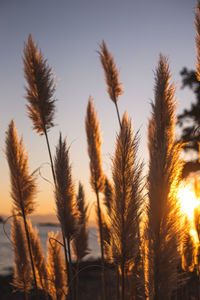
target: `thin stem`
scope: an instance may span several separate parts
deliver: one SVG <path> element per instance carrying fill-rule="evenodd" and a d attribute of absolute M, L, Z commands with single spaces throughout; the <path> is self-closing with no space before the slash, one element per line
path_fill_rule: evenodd
<path fill-rule="evenodd" d="M 63 230 L 62 231 L 63 242 L 64 248 L 65 259 L 66 267 L 66 272 L 68 280 L 68 284 L 69 294 L 70 299 L 72 299 L 71 287 L 70 282 L 71 278 L 69 268 L 69 261 L 67 255 L 67 251 L 66 242 Z"/>
<path fill-rule="evenodd" d="M 48 135 L 46 130 L 45 128 L 44 132 L 46 139 L 47 146 L 49 154 L 51 166 L 53 178 L 55 186 L 56 188 L 56 178 L 54 168 L 52 156 L 49 142 Z"/>
<path fill-rule="evenodd" d="M 117 113 L 117 115 L 120 127 L 122 129 L 121 121 L 120 118 L 119 111 L 117 103 L 117 101 L 115 101 L 115 105 Z"/>
<path fill-rule="evenodd" d="M 97 188 L 96 191 L 97 204 L 98 216 L 99 225 L 100 235 L 100 240 L 101 254 L 101 258 L 102 270 L 101 274 L 102 278 L 102 292 L 103 300 L 107 299 L 106 298 L 105 281 L 105 268 L 104 255 L 103 238 L 102 220 L 101 213 L 100 202 L 99 197 L 99 193 Z"/>

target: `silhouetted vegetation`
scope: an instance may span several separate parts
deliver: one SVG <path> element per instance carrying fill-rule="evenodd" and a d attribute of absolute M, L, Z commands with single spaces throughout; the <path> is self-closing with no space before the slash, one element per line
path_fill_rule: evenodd
<path fill-rule="evenodd" d="M 89 253 L 88 244 L 88 208 L 83 186 L 80 182 L 77 193 L 73 179 L 70 161 L 70 148 L 60 132 L 54 159 L 52 156 L 48 136 L 48 132 L 54 124 L 55 100 L 55 85 L 51 70 L 30 34 L 24 48 L 24 74 L 27 82 L 26 95 L 28 112 L 33 124 L 33 129 L 40 135 L 44 135 L 46 139 L 54 184 L 54 194 L 60 230 L 57 234 L 49 233 L 47 244 L 47 260 L 41 246 L 37 230 L 33 228 L 28 216 L 34 211 L 36 184 L 34 173 L 30 173 L 28 167 L 28 154 L 24 151 L 23 140 L 18 138 L 13 120 L 10 122 L 6 136 L 6 155 L 10 171 L 11 189 L 11 197 L 13 201 L 12 242 L 14 253 L 14 274 L 12 280 L 13 293 L 20 299 L 65 299 L 69 300 L 98 299 L 137 300 L 141 299 L 160 300 L 191 299 L 200 297 L 200 219 L 199 206 L 194 211 L 194 223 L 197 241 L 193 240 L 189 221 L 182 212 L 177 194 L 181 179 L 183 164 L 181 153 L 183 148 L 197 151 L 200 134 L 198 130 L 200 123 L 200 88 L 198 80 L 200 80 L 200 4 L 198 4 L 195 14 L 197 58 L 197 73 L 189 72 L 185 69 L 183 73 L 183 85 L 192 87 L 197 96 L 197 104 L 192 106 L 191 110 L 185 110 L 178 118 L 180 126 L 183 126 L 185 118 L 193 119 L 193 124 L 183 130 L 182 140 L 188 144 L 177 143 L 175 134 L 176 114 L 175 88 L 171 80 L 170 68 L 166 58 L 161 53 L 155 73 L 154 98 L 151 104 L 151 116 L 149 121 L 148 136 L 149 164 L 147 178 L 143 174 L 143 163 L 138 161 L 139 133 L 133 130 L 131 118 L 125 112 L 121 120 L 117 103 L 122 92 L 122 85 L 119 81 L 119 75 L 115 62 L 104 41 L 100 46 L 99 54 L 104 72 L 109 97 L 115 105 L 120 126 L 116 139 L 115 150 L 112 160 L 112 179 L 104 174 L 102 165 L 100 125 L 92 98 L 88 102 L 85 120 L 88 153 L 90 161 L 90 182 L 96 201 L 97 226 L 99 233 L 99 241 L 101 252 L 101 260 L 95 262 L 81 261 Z M 196 183 L 196 195 L 200 193 Z M 11 296 L 7 290 L 7 300 Z"/>

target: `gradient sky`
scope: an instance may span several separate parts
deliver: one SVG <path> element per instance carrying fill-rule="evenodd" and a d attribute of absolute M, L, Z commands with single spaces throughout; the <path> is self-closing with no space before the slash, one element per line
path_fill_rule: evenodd
<path fill-rule="evenodd" d="M 132 118 L 135 131 L 139 129 L 141 138 L 139 153 L 139 157 L 146 162 L 146 170 L 148 161 L 147 140 L 147 126 L 151 111 L 150 103 L 153 98 L 154 74 L 160 52 L 169 58 L 172 79 L 178 87 L 177 93 L 178 107 L 179 113 L 194 98 L 190 91 L 180 89 L 181 83 L 180 71 L 185 65 L 190 69 L 195 69 L 195 46 L 194 9 L 197 1 L 189 0 L 123 0 L 58 0 L 36 0 L 32 1 L 22 0 L 0 1 L 0 85 L 1 89 L 0 136 L 0 214 L 10 214 L 11 208 L 9 172 L 5 155 L 5 134 L 9 121 L 13 118 L 19 134 L 24 136 L 24 142 L 29 153 L 29 159 L 30 171 L 34 170 L 44 163 L 49 161 L 46 146 L 45 139 L 32 130 L 32 124 L 27 115 L 24 87 L 26 83 L 23 76 L 23 65 L 22 60 L 24 43 L 30 32 L 55 72 L 57 84 L 56 95 L 57 100 L 55 120 L 56 126 L 48 132 L 53 154 L 58 140 L 59 130 L 67 139 L 67 143 L 71 144 L 70 157 L 72 164 L 74 181 L 77 187 L 80 179 L 84 185 L 88 201 L 92 203 L 95 199 L 89 184 L 89 162 L 87 150 L 84 120 L 89 95 L 93 97 L 101 127 L 103 143 L 102 147 L 103 167 L 106 174 L 111 175 L 111 158 L 114 151 L 115 138 L 119 128 L 114 105 L 107 95 L 103 72 L 97 52 L 100 43 L 104 39 L 115 60 L 120 72 L 120 80 L 123 84 L 124 93 L 119 100 L 119 108 L 121 116 L 126 110 Z M 36 199 L 36 213 L 50 213 L 55 212 L 55 208 L 52 188 L 50 184 L 38 177 L 38 191 Z M 52 181 L 49 165 L 44 165 L 41 172 L 45 177 Z"/>

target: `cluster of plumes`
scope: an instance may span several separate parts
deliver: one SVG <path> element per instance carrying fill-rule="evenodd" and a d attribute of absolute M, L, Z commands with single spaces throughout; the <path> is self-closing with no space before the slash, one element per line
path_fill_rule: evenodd
<path fill-rule="evenodd" d="M 32 228 L 30 219 L 27 223 L 31 246 L 34 265 L 36 271 L 37 285 L 39 289 L 43 290 L 46 296 L 51 295 L 53 299 L 57 300 L 62 298 L 66 291 L 66 274 L 63 267 L 63 259 L 61 249 L 61 245 L 58 243 L 59 239 L 59 235 L 57 234 L 49 233 L 47 245 L 48 249 L 47 256 L 47 263 L 46 261 L 42 247 L 39 239 L 37 230 Z M 17 289 L 15 290 L 28 294 L 32 288 L 33 277 L 31 271 L 30 260 L 29 256 L 24 227 L 19 217 L 18 217 L 13 213 L 12 231 L 11 232 L 12 242 L 14 250 L 14 259 L 15 263 L 14 270 L 14 277 L 12 285 Z"/>
<path fill-rule="evenodd" d="M 53 120 L 55 111 L 55 100 L 54 96 L 55 88 L 54 77 L 51 68 L 48 66 L 46 58 L 44 60 L 41 50 L 39 52 L 37 46 L 35 45 L 31 35 L 29 35 L 27 44 L 25 44 L 24 51 L 24 56 L 23 60 L 24 64 L 24 74 L 28 84 L 26 88 L 26 98 L 28 102 L 27 109 L 28 107 L 29 116 L 33 123 L 33 127 L 35 131 L 41 135 L 45 134 L 52 126 L 54 126 Z"/>
<path fill-rule="evenodd" d="M 83 186 L 80 182 L 79 184 L 79 188 L 78 193 L 76 200 L 76 204 L 78 213 L 77 222 L 77 230 L 75 234 L 73 239 L 72 244 L 73 253 L 77 263 L 78 263 L 89 253 L 88 244 L 88 217 L 87 213 L 88 207 L 85 202 L 85 195 L 84 191 Z"/>
<path fill-rule="evenodd" d="M 116 141 L 116 146 L 115 155 L 113 159 L 113 172 L 114 191 L 112 199 L 112 204 L 110 208 L 110 216 L 109 220 L 110 224 L 110 257 L 113 262 L 120 266 L 123 264 L 127 270 L 133 263 L 137 253 L 139 240 L 139 224 L 140 210 L 143 198 L 142 196 L 141 177 L 142 165 L 137 163 L 137 154 L 138 138 L 137 133 L 134 137 L 131 126 L 131 122 L 128 118 L 127 114 L 124 114 L 122 122 L 122 127 Z"/>
<path fill-rule="evenodd" d="M 48 239 L 47 246 L 48 250 L 47 257 L 47 262 L 49 274 L 49 288 L 50 294 L 54 300 L 61 299 L 67 293 L 66 286 L 66 272 L 65 272 L 63 267 L 64 263 L 62 254 L 61 250 L 61 246 L 58 242 L 60 239 L 60 234 L 58 233 L 55 234 L 52 232 L 48 234 Z"/>
<path fill-rule="evenodd" d="M 105 42 L 103 41 L 101 45 L 100 46 L 100 50 L 102 50 L 97 53 L 99 53 L 101 62 L 104 70 L 105 79 L 108 87 L 107 90 L 110 98 L 116 105 L 119 96 L 123 93 L 122 86 L 122 85 L 119 81 L 118 76 L 119 78 L 119 73 L 116 67 L 114 60 L 112 56 L 108 50 Z"/>
<path fill-rule="evenodd" d="M 34 210 L 34 198 L 36 190 L 35 177 L 31 174 L 29 174 L 28 159 L 28 155 L 25 151 L 23 144 L 23 139 L 18 140 L 17 132 L 15 128 L 14 121 L 12 120 L 9 125 L 8 131 L 6 133 L 6 154 L 10 172 L 11 192 L 11 196 L 13 200 L 14 207 L 18 214 L 25 215 L 32 213 Z"/>
<path fill-rule="evenodd" d="M 181 240 L 180 231 L 180 216 L 179 207 L 177 202 L 176 193 L 180 178 L 182 163 L 180 159 L 181 144 L 175 142 L 174 130 L 175 128 L 175 101 L 174 97 L 175 89 L 174 85 L 170 85 L 170 75 L 168 61 L 164 56 L 160 55 L 158 66 L 155 75 L 155 99 L 152 105 L 152 117 L 149 124 L 149 129 L 148 142 L 150 159 L 149 160 L 148 191 L 149 195 L 148 216 L 149 262 L 149 273 L 150 295 L 156 299 L 168 299 L 172 291 L 177 285 L 177 267 L 179 258 L 178 249 Z"/>
<path fill-rule="evenodd" d="M 88 102 L 87 111 L 85 122 L 86 131 L 87 137 L 88 153 L 90 160 L 91 185 L 94 192 L 99 191 L 97 192 L 103 191 L 104 185 L 104 175 L 102 169 L 101 148 L 101 143 L 100 128 L 99 124 L 93 104 L 92 98 L 90 97 Z"/>
<path fill-rule="evenodd" d="M 67 148 L 66 141 L 62 139 L 61 133 L 60 135 L 59 141 L 56 149 L 56 153 L 54 161 L 56 180 L 56 187 L 55 194 L 57 210 L 57 215 L 63 232 L 65 237 L 71 240 L 76 231 L 76 218 L 75 199 L 75 195 L 74 186 L 72 178 L 71 166 L 69 162 L 69 149 Z"/>
<path fill-rule="evenodd" d="M 11 234 L 11 238 L 14 251 L 14 278 L 12 283 L 13 285 L 18 291 L 23 292 L 26 294 L 29 292 L 32 287 L 32 275 L 29 261 L 28 250 L 26 241 L 26 237 L 24 227 L 22 223 L 19 218 L 15 216 L 15 213 L 13 213 L 13 218 Z"/>

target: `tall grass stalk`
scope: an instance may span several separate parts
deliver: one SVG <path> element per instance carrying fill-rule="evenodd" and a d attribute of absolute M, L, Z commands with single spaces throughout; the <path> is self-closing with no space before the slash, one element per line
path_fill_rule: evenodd
<path fill-rule="evenodd" d="M 149 133 L 148 137 L 149 157 L 148 194 L 149 194 L 148 217 L 149 249 L 149 271 L 150 299 L 159 300 L 169 299 L 172 293 L 177 287 L 178 276 L 177 271 L 177 267 L 180 259 L 178 250 L 181 241 L 180 222 L 180 211 L 176 194 L 180 179 L 182 167 L 182 163 L 180 159 L 181 145 L 175 142 L 175 108 L 176 104 L 175 99 L 175 87 L 170 82 L 171 74 L 170 76 L 168 60 L 161 54 L 155 74 L 154 102 L 152 104 L 152 116 L 149 123 Z"/>
<path fill-rule="evenodd" d="M 13 200 L 13 206 L 17 213 L 23 217 L 24 225 L 28 247 L 31 263 L 35 287 L 37 293 L 37 283 L 35 269 L 32 252 L 27 222 L 27 215 L 34 211 L 34 198 L 36 190 L 35 178 L 29 173 L 28 162 L 28 155 L 25 151 L 23 144 L 23 139 L 18 140 L 17 132 L 15 128 L 14 121 L 12 120 L 9 125 L 8 131 L 6 133 L 6 154 L 9 167 L 10 171 L 11 191 L 11 196 Z"/>
<path fill-rule="evenodd" d="M 107 299 L 106 298 L 105 275 L 105 269 L 103 239 L 103 231 L 102 220 L 100 200 L 99 193 L 103 191 L 104 185 L 104 177 L 102 169 L 101 152 L 101 145 L 100 128 L 98 119 L 93 105 L 92 99 L 90 96 L 88 103 L 86 116 L 85 123 L 86 133 L 87 135 L 88 153 L 90 160 L 90 170 L 91 176 L 90 178 L 91 186 L 95 194 L 96 194 L 97 206 L 98 224 L 100 232 L 100 245 L 101 249 L 102 277 L 102 294 L 103 300 Z"/>
<path fill-rule="evenodd" d="M 49 129 L 54 126 L 53 122 L 55 111 L 55 100 L 54 96 L 55 88 L 54 77 L 51 68 L 47 65 L 47 60 L 43 57 L 41 49 L 39 52 L 37 45 L 35 45 L 33 39 L 31 35 L 29 35 L 28 40 L 24 47 L 24 56 L 23 60 L 24 66 L 24 75 L 26 80 L 28 84 L 26 88 L 26 98 L 28 102 L 27 107 L 29 116 L 33 123 L 33 128 L 40 136 L 45 135 L 51 165 L 52 173 L 55 185 L 56 185 L 56 181 L 51 151 L 49 143 L 48 134 Z"/>
<path fill-rule="evenodd" d="M 70 285 L 69 290 L 70 295 L 73 299 L 73 288 L 74 290 L 73 283 L 71 286 L 72 275 L 73 275 L 72 271 L 71 250 L 70 243 L 74 237 L 77 230 L 76 217 L 75 201 L 75 197 L 74 184 L 72 178 L 71 166 L 69 162 L 69 149 L 67 148 L 66 141 L 62 139 L 61 133 L 60 135 L 59 141 L 56 149 L 56 153 L 54 161 L 55 168 L 56 182 L 57 182 L 55 194 L 57 210 L 57 216 L 61 226 L 63 238 L 65 253 L 66 267 L 68 267 L 68 284 Z"/>
<path fill-rule="evenodd" d="M 116 67 L 114 60 L 107 47 L 105 42 L 103 41 L 101 45 L 100 46 L 100 51 L 98 52 L 100 57 L 101 63 L 104 70 L 105 80 L 107 84 L 107 91 L 111 100 L 114 102 L 116 109 L 118 119 L 120 127 L 122 126 L 117 102 L 118 101 L 118 97 L 123 93 L 122 85 L 119 81 L 119 73 Z"/>
<path fill-rule="evenodd" d="M 63 265 L 63 259 L 61 250 L 61 246 L 55 241 L 60 239 L 59 238 L 59 233 L 55 234 L 52 232 L 48 234 L 48 239 L 47 246 L 48 250 L 47 255 L 47 260 L 48 268 L 50 276 L 50 280 L 49 284 L 50 288 L 50 293 L 54 300 L 59 300 L 63 299 L 63 294 L 65 294 L 66 290 L 66 273 L 64 272 Z"/>
<path fill-rule="evenodd" d="M 30 266 L 28 256 L 28 252 L 27 243 L 25 243 L 26 237 L 24 227 L 20 221 L 18 217 L 17 218 L 13 212 L 13 220 L 12 224 L 11 237 L 14 250 L 14 260 L 15 264 L 14 267 L 14 271 L 13 286 L 19 291 L 23 292 L 25 295 L 25 299 L 27 300 L 28 298 L 28 294 L 31 289 L 32 285 L 32 279 Z"/>
<path fill-rule="evenodd" d="M 48 298 L 49 286 L 49 274 L 47 266 L 46 261 L 41 244 L 38 235 L 38 231 L 37 229 L 33 229 L 32 226 L 31 220 L 28 220 L 27 223 L 28 230 L 30 238 L 31 247 L 32 251 L 33 259 L 36 271 L 36 275 L 38 287 L 44 291 L 46 296 L 46 298 Z"/>
<path fill-rule="evenodd" d="M 89 253 L 88 244 L 88 214 L 87 216 L 88 207 L 85 202 L 85 195 L 84 191 L 83 186 L 80 182 L 79 185 L 78 194 L 76 198 L 76 203 L 78 214 L 78 218 L 77 222 L 78 228 L 76 233 L 72 242 L 72 248 L 74 257 L 76 261 L 76 300 L 80 299 L 79 298 L 79 265 L 82 259 Z"/>
<path fill-rule="evenodd" d="M 142 165 L 137 163 L 137 158 L 138 136 L 133 134 L 131 126 L 131 122 L 128 118 L 127 114 L 124 114 L 122 121 L 122 127 L 118 136 L 117 137 L 115 154 L 113 160 L 113 171 L 114 193 L 113 202 L 111 207 L 110 220 L 111 240 L 110 244 L 112 261 L 120 268 L 121 282 L 121 294 L 120 299 L 124 300 L 126 296 L 126 274 L 128 270 L 132 265 L 137 254 L 137 252 L 139 241 L 138 231 L 140 211 L 142 202 L 141 185 L 141 179 Z"/>

